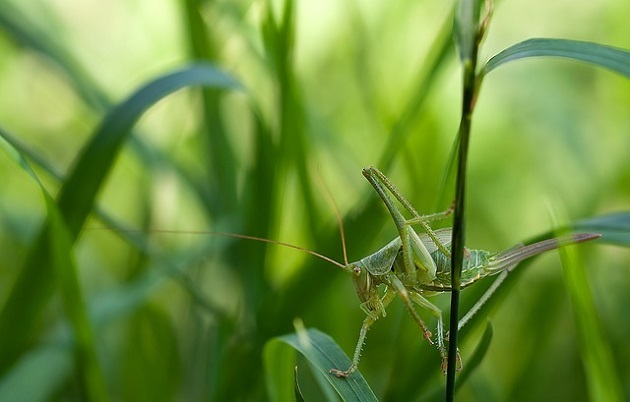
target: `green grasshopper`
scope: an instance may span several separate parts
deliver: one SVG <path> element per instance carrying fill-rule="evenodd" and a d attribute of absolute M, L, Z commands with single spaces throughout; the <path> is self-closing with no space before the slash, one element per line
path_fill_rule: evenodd
<path fill-rule="evenodd" d="M 425 297 L 451 290 L 450 257 L 451 228 L 434 230 L 429 226 L 429 222 L 447 217 L 452 210 L 421 216 L 384 174 L 374 167 L 366 167 L 362 172 L 385 204 L 397 228 L 399 236 L 376 252 L 355 262 L 337 265 L 352 275 L 355 289 L 366 317 L 363 322 L 350 368 L 343 370 L 334 368 L 329 371 L 338 377 L 347 377 L 357 369 L 362 348 L 369 329 L 378 318 L 386 315 L 386 308 L 396 296 L 400 296 L 405 306 L 429 343 L 434 344 L 431 332 L 415 310 L 412 302 L 429 312 L 437 318 L 436 346 L 442 358 L 442 369 L 445 370 L 447 356 L 444 342 L 442 314 L 440 310 Z M 545 240 L 528 246 L 518 246 L 507 251 L 496 253 L 480 250 L 465 250 L 462 271 L 461 288 L 467 287 L 481 278 L 502 272 L 506 275 L 525 259 L 556 248 L 597 238 L 598 234 L 580 233 Z M 492 287 L 460 322 L 460 327 L 479 309 L 496 287 Z M 407 220 L 389 196 L 387 189 L 412 217 Z M 420 226 L 424 232 L 419 234 L 414 230 L 414 226 Z M 379 285 L 384 285 L 385 290 L 382 295 L 378 292 Z"/>

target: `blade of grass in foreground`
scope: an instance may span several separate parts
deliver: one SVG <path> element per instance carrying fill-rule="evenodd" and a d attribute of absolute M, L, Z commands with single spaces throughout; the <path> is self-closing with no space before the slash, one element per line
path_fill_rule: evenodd
<path fill-rule="evenodd" d="M 351 362 L 338 345 L 327 335 L 315 329 L 302 329 L 295 333 L 272 339 L 265 345 L 264 358 L 268 387 L 273 395 L 269 396 L 281 401 L 292 400 L 294 383 L 292 368 L 295 364 L 295 353 L 287 353 L 286 346 L 288 345 L 303 355 L 310 363 L 314 374 L 319 381 L 327 382 L 328 389 L 331 385 L 344 401 L 357 401 L 366 402 L 378 400 L 358 370 L 347 378 L 340 379 L 330 374 L 329 370 L 334 367 L 349 367 Z"/>
<path fill-rule="evenodd" d="M 213 87 L 226 89 L 239 87 L 238 83 L 230 76 L 209 65 L 192 65 L 161 77 L 144 86 L 127 99 L 119 104 L 105 117 L 81 155 L 60 191 L 58 206 L 63 220 L 67 226 L 71 243 L 75 241 L 85 220 L 92 208 L 97 194 L 114 163 L 124 141 L 128 136 L 134 124 L 146 110 L 158 101 L 176 90 L 189 86 Z M 4 373 L 20 355 L 30 340 L 30 331 L 40 311 L 52 295 L 55 288 L 55 274 L 50 264 L 51 252 L 44 228 L 32 247 L 9 296 L 0 314 L 0 331 L 3 335 L 3 341 L 0 345 L 0 374 Z"/>

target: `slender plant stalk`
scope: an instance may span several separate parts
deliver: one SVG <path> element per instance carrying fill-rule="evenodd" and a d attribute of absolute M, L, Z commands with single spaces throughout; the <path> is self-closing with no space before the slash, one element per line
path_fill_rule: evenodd
<path fill-rule="evenodd" d="M 449 331 L 449 342 L 447 363 L 446 402 L 454 401 L 455 386 L 458 352 L 458 328 L 461 275 L 465 238 L 465 203 L 466 171 L 472 116 L 477 96 L 479 81 L 476 76 L 476 70 L 478 49 L 483 33 L 483 29 L 478 31 L 473 45 L 468 56 L 463 63 L 463 87 L 462 110 L 458 134 L 459 145 L 457 157 L 457 168 L 452 247 L 451 273 L 452 283 Z"/>

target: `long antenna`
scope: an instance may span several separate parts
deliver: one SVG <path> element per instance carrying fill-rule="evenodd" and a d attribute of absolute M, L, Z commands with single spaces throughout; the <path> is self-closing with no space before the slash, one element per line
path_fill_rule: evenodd
<path fill-rule="evenodd" d="M 343 223 L 339 209 L 336 204 L 333 196 L 328 187 L 322 179 L 320 175 L 316 175 L 318 184 L 324 191 L 324 195 L 326 196 L 326 200 L 334 211 L 338 226 L 340 234 L 342 249 L 344 260 L 346 266 L 349 264 L 347 254 L 346 244 Z"/>
<path fill-rule="evenodd" d="M 312 255 L 330 263 L 340 268 L 344 269 L 347 266 L 331 258 L 317 252 L 298 246 L 289 243 L 253 236 L 222 232 L 206 231 L 199 231 L 160 229 L 148 229 L 147 231 L 151 233 L 170 234 L 207 234 L 242 239 L 258 241 L 266 243 L 284 246 L 296 250 Z M 117 228 L 107 227 L 101 227 L 99 228 L 87 228 L 84 230 L 104 229 L 121 232 L 142 232 L 144 231 L 131 229 L 127 230 L 125 229 L 121 230 Z"/>

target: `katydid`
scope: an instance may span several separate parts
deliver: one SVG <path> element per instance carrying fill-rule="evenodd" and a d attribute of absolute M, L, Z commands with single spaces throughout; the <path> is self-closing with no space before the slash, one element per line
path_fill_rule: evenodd
<path fill-rule="evenodd" d="M 421 216 L 410 203 L 384 174 L 374 167 L 366 167 L 362 172 L 385 204 L 396 226 L 399 236 L 378 251 L 358 261 L 346 264 L 342 269 L 352 274 L 356 293 L 361 302 L 361 308 L 366 313 L 350 367 L 344 371 L 334 368 L 329 371 L 339 377 L 346 377 L 356 370 L 359 363 L 361 350 L 370 326 L 381 316 L 386 316 L 386 306 L 398 295 L 427 340 L 433 345 L 432 335 L 427 326 L 414 309 L 412 302 L 436 316 L 437 322 L 436 346 L 442 358 L 442 369 L 445 370 L 447 357 L 444 342 L 442 315 L 438 307 L 427 300 L 427 296 L 451 290 L 450 257 L 451 228 L 433 230 L 428 222 L 446 217 L 452 210 Z M 461 288 L 466 287 L 486 276 L 502 273 L 506 275 L 525 259 L 553 249 L 598 238 L 599 234 L 579 233 L 550 239 L 526 246 L 518 246 L 504 252 L 495 253 L 481 250 L 465 250 L 462 272 Z M 496 287 L 491 287 L 460 323 L 460 327 L 479 309 Z M 389 196 L 387 190 L 413 216 L 407 220 Z M 384 285 L 385 289 L 383 296 L 378 293 L 378 285 Z M 414 226 L 421 226 L 423 233 L 416 233 Z M 505 278 L 498 278 L 497 286 Z"/>

